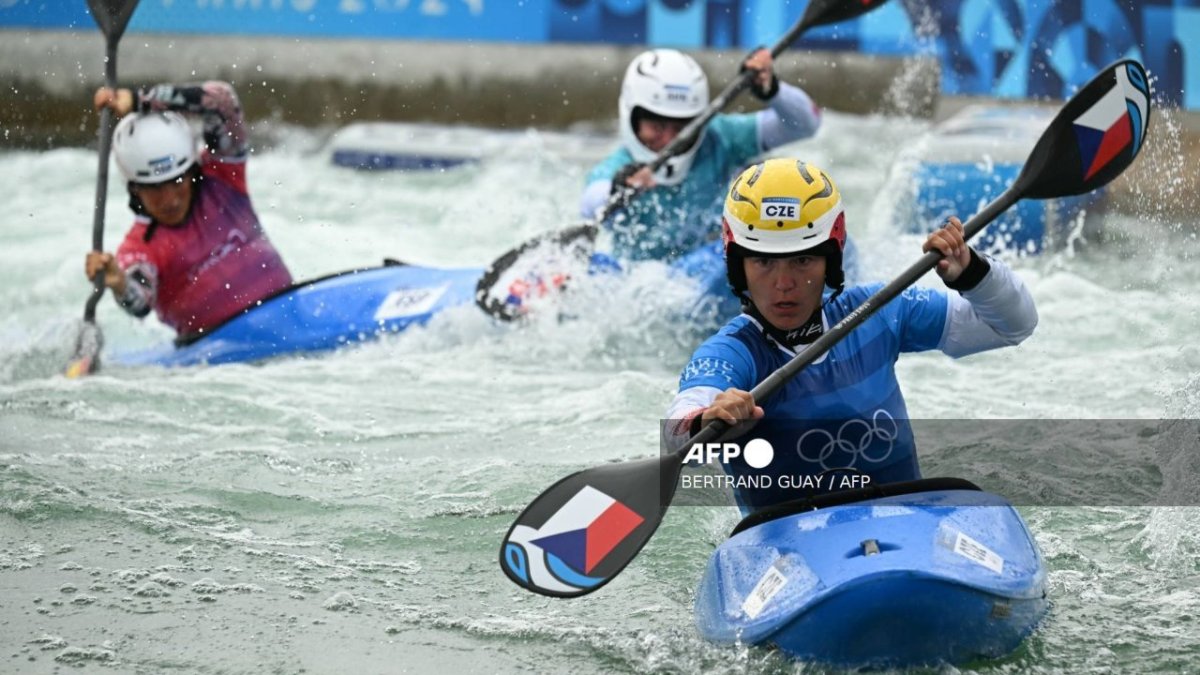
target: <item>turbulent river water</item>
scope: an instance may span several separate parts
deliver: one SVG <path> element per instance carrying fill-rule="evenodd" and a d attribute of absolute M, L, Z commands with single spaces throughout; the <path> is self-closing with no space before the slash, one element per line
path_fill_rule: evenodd
<path fill-rule="evenodd" d="M 658 423 L 688 356 L 712 325 L 696 325 L 672 310 L 689 291 L 654 264 L 638 268 L 618 287 L 568 297 L 570 319 L 547 315 L 520 326 L 496 325 L 470 306 L 449 312 L 425 327 L 341 353 L 256 364 L 164 370 L 111 367 L 78 382 L 60 376 L 89 287 L 82 275 L 96 171 L 94 151 L 67 149 L 0 154 L 0 181 L 7 187 L 0 231 L 0 570 L 0 672 L 51 672 L 69 664 L 119 672 L 812 672 L 763 648 L 709 646 L 695 634 L 690 603 L 706 557 L 738 520 L 731 506 L 672 509 L 657 536 L 619 579 L 586 599 L 562 601 L 528 595 L 503 578 L 495 561 L 501 536 L 520 509 L 543 488 L 573 469 L 657 453 Z M 922 445 L 926 475 L 963 475 L 1017 501 L 1047 559 L 1050 614 L 1013 656 L 963 668 L 983 672 L 1177 672 L 1200 664 L 1200 507 L 1198 437 L 1170 420 L 1200 418 L 1200 246 L 1196 223 L 1157 219 L 1154 200 L 1193 198 L 1171 191 L 1178 162 L 1155 167 L 1144 211 L 1106 217 L 1104 240 L 1013 261 L 1037 301 L 1042 323 L 1021 347 L 954 361 L 936 353 L 902 356 L 898 369 L 912 416 L 950 425 L 953 441 Z M 385 256 L 434 265 L 480 266 L 529 235 L 571 224 L 586 164 L 548 150 L 532 132 L 476 166 L 429 173 L 361 173 L 333 167 L 311 132 L 287 131 L 251 160 L 250 189 L 266 229 L 299 279 L 375 263 Z M 888 216 L 894 155 L 928 129 L 925 121 L 831 115 L 817 139 L 790 148 L 827 169 L 841 184 L 868 278 L 887 279 L 919 256 L 920 238 L 902 232 Z M 147 346 L 170 337 L 152 318 L 137 323 L 106 297 L 98 310 L 109 350 Z M 130 221 L 121 185 L 110 189 L 107 243 L 113 249 Z M 1112 433 L 1088 435 L 1076 431 L 1101 418 Z"/>

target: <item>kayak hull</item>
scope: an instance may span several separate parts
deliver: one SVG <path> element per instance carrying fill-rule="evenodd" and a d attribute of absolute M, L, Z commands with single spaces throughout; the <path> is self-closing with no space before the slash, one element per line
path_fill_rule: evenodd
<path fill-rule="evenodd" d="M 944 490 L 864 501 L 786 516 L 750 528 L 730 538 L 715 551 L 700 582 L 695 605 L 697 626 L 702 636 L 714 642 L 774 645 L 793 658 L 847 667 L 900 667 L 960 663 L 1003 656 L 1017 648 L 1046 612 L 1045 571 L 1039 550 L 1020 516 L 1005 500 L 989 493 L 959 490 Z"/>
<path fill-rule="evenodd" d="M 124 365 L 182 366 L 257 361 L 290 354 L 321 352 L 372 339 L 425 323 L 438 313 L 473 301 L 476 283 L 483 270 L 473 268 L 445 269 L 403 265 L 390 265 L 343 273 L 294 287 L 231 319 L 208 335 L 182 347 L 169 343 L 144 350 L 117 354 L 113 360 Z"/>

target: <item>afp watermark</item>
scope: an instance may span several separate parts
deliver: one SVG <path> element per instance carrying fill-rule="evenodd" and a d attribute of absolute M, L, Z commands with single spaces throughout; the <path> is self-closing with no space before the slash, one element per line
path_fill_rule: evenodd
<path fill-rule="evenodd" d="M 737 443 L 730 442 L 718 443 L 693 443 L 682 460 L 687 465 L 708 464 L 716 462 L 725 463 L 731 463 L 740 457 L 751 467 L 757 469 L 763 469 L 770 465 L 775 455 L 772 445 L 765 439 L 757 438 L 749 441 L 743 446 Z"/>
<path fill-rule="evenodd" d="M 812 496 L 823 493 L 862 488 L 871 484 L 871 477 L 849 467 L 825 470 L 813 475 L 784 471 L 776 472 L 770 470 L 776 455 L 773 445 L 764 438 L 755 438 L 744 443 L 730 442 L 695 443 L 688 447 L 682 459 L 685 469 L 679 480 L 679 489 L 686 491 L 710 491 L 725 493 L 735 490 L 769 491 L 793 498 Z M 697 503 L 711 503 L 712 499 L 699 498 Z"/>

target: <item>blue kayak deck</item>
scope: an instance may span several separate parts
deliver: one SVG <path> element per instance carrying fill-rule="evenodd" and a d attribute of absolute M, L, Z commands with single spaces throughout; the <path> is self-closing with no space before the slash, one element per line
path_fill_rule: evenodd
<path fill-rule="evenodd" d="M 1039 551 L 1020 516 L 1004 499 L 983 491 L 943 490 L 868 500 L 785 516 L 744 530 L 723 543 L 710 558 L 695 601 L 697 627 L 704 638 L 721 643 L 773 644 L 794 657 L 843 666 L 905 666 L 942 663 L 962 663 L 976 658 L 1001 656 L 1014 650 L 1045 612 L 1045 572 Z M 873 553 L 864 542 L 873 542 L 879 553 Z"/>

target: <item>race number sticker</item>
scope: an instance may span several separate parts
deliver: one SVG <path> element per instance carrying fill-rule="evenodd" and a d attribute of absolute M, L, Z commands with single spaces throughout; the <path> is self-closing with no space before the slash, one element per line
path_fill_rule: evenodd
<path fill-rule="evenodd" d="M 957 535 L 953 549 L 955 553 L 996 572 L 998 574 L 1002 573 L 1004 561 L 1000 556 L 982 544 L 959 531 Z"/>
<path fill-rule="evenodd" d="M 418 315 L 428 313 L 448 290 L 449 284 L 436 287 L 416 288 L 401 288 L 390 292 L 377 309 L 373 318 L 378 321 Z"/>
<path fill-rule="evenodd" d="M 771 566 L 758 582 L 742 605 L 743 612 L 751 619 L 756 619 L 762 612 L 766 604 L 788 583 L 788 579 L 776 567 Z"/>

